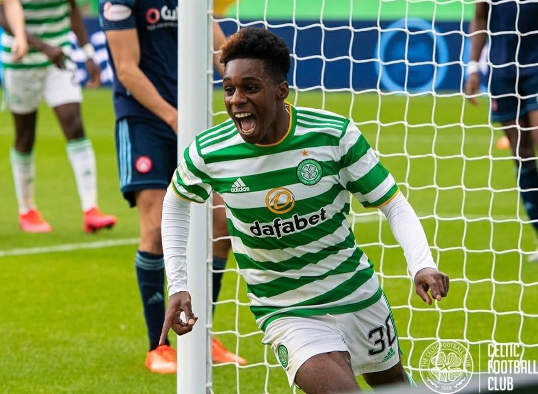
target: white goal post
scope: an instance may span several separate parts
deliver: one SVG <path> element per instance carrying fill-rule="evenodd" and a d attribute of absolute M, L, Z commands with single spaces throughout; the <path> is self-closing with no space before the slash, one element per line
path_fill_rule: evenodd
<path fill-rule="evenodd" d="M 210 0 L 187 0 L 178 2 L 178 90 L 180 98 L 178 102 L 178 155 L 181 156 L 183 151 L 193 140 L 196 134 L 206 129 L 211 123 L 212 80 L 211 47 L 212 38 L 210 32 L 212 3 Z M 211 226 L 208 204 L 191 204 L 191 215 L 189 241 L 187 249 L 189 288 L 192 298 L 193 309 L 198 318 L 196 328 L 186 336 L 178 337 L 178 360 L 177 393 L 205 393 L 211 378 L 211 368 L 209 328 L 208 329 L 211 308 L 210 279 L 208 272 L 208 264 L 211 253 L 211 235 L 208 230 Z"/>
<path fill-rule="evenodd" d="M 527 258 L 534 250 L 536 237 L 519 196 L 512 154 L 496 141 L 502 136 L 502 126 L 490 121 L 488 111 L 493 102 L 486 69 L 491 65 L 485 52 L 481 64 L 483 88 L 478 107 L 470 106 L 464 95 L 470 41 L 469 22 L 474 12 L 474 0 L 233 0 L 225 15 L 213 16 L 213 0 L 179 0 L 179 84 L 179 154 L 197 133 L 226 118 L 219 95 L 212 99 L 213 88 L 220 89 L 220 76 L 212 74 L 212 21 L 217 20 L 228 35 L 245 26 L 266 27 L 285 39 L 292 54 L 292 69 L 289 80 L 292 93 L 289 100 L 293 105 L 323 108 L 352 118 L 391 172 L 422 222 L 438 267 L 452 277 L 449 297 L 430 307 L 418 299 L 408 275 L 402 251 L 394 239 L 383 216 L 353 203 L 350 218 L 359 245 L 370 257 L 394 312 L 404 367 L 417 381 L 421 382 L 419 358 L 431 343 L 449 339 L 464 344 L 474 359 L 474 373 L 488 373 L 488 345 L 509 344 L 519 347 L 519 360 L 538 359 L 538 263 L 527 263 Z M 188 274 L 194 312 L 199 318 L 194 331 L 178 340 L 178 393 L 288 392 L 283 372 L 270 348 L 261 344 L 262 335 L 249 312 L 245 288 L 235 265 L 228 261 L 213 323 L 211 299 L 211 205 L 192 204 L 188 257 Z M 247 366 L 212 364 L 210 337 L 216 334 L 230 350 L 248 359 Z"/>

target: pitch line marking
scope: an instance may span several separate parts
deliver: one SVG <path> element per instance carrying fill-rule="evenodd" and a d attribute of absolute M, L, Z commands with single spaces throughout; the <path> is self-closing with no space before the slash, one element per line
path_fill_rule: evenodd
<path fill-rule="evenodd" d="M 136 244 L 141 240 L 138 238 L 128 238 L 126 239 L 122 239 L 106 241 L 101 241 L 84 243 L 57 245 L 41 247 L 0 250 L 0 258 L 8 256 L 22 256 L 36 254 L 42 254 L 60 252 L 68 252 L 78 250 L 91 249 L 95 249 Z M 360 214 L 353 219 L 356 225 L 360 223 L 379 221 L 379 218 L 385 219 L 383 214 L 379 212 L 380 213 Z M 505 220 L 514 219 L 514 216 L 499 215 L 494 218 L 500 220 Z M 471 219 L 481 218 L 485 216 L 481 215 L 477 215 L 469 214 L 464 217 Z M 417 213 L 420 217 L 428 214 Z M 444 219 L 447 218 L 443 215 L 439 215 Z"/>
<path fill-rule="evenodd" d="M 84 243 L 68 244 L 47 246 L 43 247 L 23 248 L 0 250 L 0 258 L 8 256 L 22 256 L 36 254 L 40 254 L 60 252 L 68 252 L 77 250 L 92 249 L 97 249 L 118 246 L 137 244 L 140 240 L 139 238 L 128 238 L 124 239 L 121 239 L 105 241 L 100 241 Z"/>

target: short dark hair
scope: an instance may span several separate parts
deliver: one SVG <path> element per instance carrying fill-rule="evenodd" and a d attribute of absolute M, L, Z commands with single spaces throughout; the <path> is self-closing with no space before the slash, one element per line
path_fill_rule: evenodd
<path fill-rule="evenodd" d="M 265 66 L 265 71 L 278 83 L 282 82 L 287 80 L 287 74 L 291 66 L 289 49 L 283 39 L 264 29 L 260 28 L 243 28 L 228 38 L 221 48 L 221 57 L 220 61 L 225 65 L 230 61 L 237 59 L 257 59 L 262 60 Z"/>

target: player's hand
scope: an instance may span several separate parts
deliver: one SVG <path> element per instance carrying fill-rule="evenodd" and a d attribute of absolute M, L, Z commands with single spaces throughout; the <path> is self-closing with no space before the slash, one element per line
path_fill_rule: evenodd
<path fill-rule="evenodd" d="M 169 329 L 171 328 L 179 335 L 183 335 L 190 332 L 198 319 L 192 311 L 190 294 L 186 291 L 182 291 L 171 296 L 169 300 L 164 322 L 160 338 L 159 345 L 164 345 Z M 185 314 L 186 322 L 181 319 L 179 315 L 183 312 Z"/>
<path fill-rule="evenodd" d="M 12 46 L 12 52 L 14 56 L 13 60 L 17 61 L 20 60 L 27 54 L 28 50 L 28 45 L 26 37 L 19 37 L 15 36 L 14 39 Z"/>
<path fill-rule="evenodd" d="M 472 97 L 480 92 L 480 77 L 479 73 L 473 73 L 468 76 L 467 81 L 465 87 L 465 93 L 468 99 L 474 106 L 478 106 L 479 102 L 477 101 L 476 97 Z"/>
<path fill-rule="evenodd" d="M 177 136 L 178 130 L 178 111 L 174 108 L 170 113 L 166 120 L 165 121 L 172 129 L 175 133 Z"/>
<path fill-rule="evenodd" d="M 88 59 L 85 66 L 89 76 L 89 79 L 87 83 L 86 82 L 86 87 L 92 89 L 98 88 L 101 84 L 101 80 L 100 76 L 101 70 L 99 66 L 95 63 L 93 59 Z"/>
<path fill-rule="evenodd" d="M 66 68 L 64 60 L 66 56 L 65 55 L 61 48 L 57 46 L 53 46 L 46 44 L 44 44 L 43 51 L 47 57 L 48 57 L 51 62 L 61 69 L 65 69 Z"/>
<path fill-rule="evenodd" d="M 430 305 L 433 303 L 431 297 L 439 301 L 448 294 L 449 287 L 449 277 L 443 273 L 434 268 L 422 268 L 416 275 L 414 279 L 416 292 L 422 300 Z M 427 293 L 430 289 L 431 296 Z"/>

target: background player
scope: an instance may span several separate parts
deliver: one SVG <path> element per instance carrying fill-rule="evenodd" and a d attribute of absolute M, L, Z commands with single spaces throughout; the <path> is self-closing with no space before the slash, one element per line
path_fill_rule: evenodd
<path fill-rule="evenodd" d="M 516 159 L 518 185 L 525 209 L 533 224 L 534 228 L 538 234 L 538 180 L 532 132 L 538 130 L 538 35 L 535 30 L 538 19 L 538 3 L 509 1 L 505 2 L 493 0 L 491 5 L 484 2 L 476 3 L 475 15 L 470 25 L 472 47 L 465 93 L 470 96 L 480 93 L 480 77 L 477 63 L 489 33 L 490 44 L 489 57 L 492 64 L 490 71 L 490 88 L 492 97 L 490 114 L 492 122 L 500 122 L 509 141 L 512 152 Z M 538 251 L 529 256 L 529 261 L 538 261 Z M 468 97 L 472 105 L 479 105 L 475 97 Z"/>
<path fill-rule="evenodd" d="M 13 42 L 11 48 L 13 55 L 13 60 L 16 61 L 20 60 L 28 52 L 28 45 L 25 30 L 25 25 L 23 12 L 21 4 L 18 0 L 0 0 L 0 6 L 3 7 L 6 18 L 11 31 L 13 34 Z"/>
<path fill-rule="evenodd" d="M 168 340 L 159 347 L 159 338 L 164 318 L 164 266 L 161 241 L 161 224 L 162 202 L 170 179 L 177 165 L 177 24 L 177 0 L 101 0 L 100 5 L 100 20 L 107 37 L 107 43 L 115 74 L 113 91 L 116 120 L 116 141 L 121 188 L 122 193 L 131 205 L 138 208 L 141 238 L 135 261 L 138 282 L 143 304 L 150 345 L 145 364 L 154 373 L 175 373 L 177 368 L 175 352 L 169 345 Z M 243 359 L 226 350 L 218 341 L 213 340 L 213 356 L 215 361 L 246 363 Z M 216 243 L 214 247 L 214 268 L 221 271 L 224 267 L 230 246 L 226 239 Z M 214 216 L 216 238 L 227 235 L 224 213 Z M 216 22 L 214 28 L 214 47 L 219 48 L 226 38 Z M 214 274 L 214 301 L 218 295 L 222 272 Z M 214 195 L 214 205 L 222 205 L 222 201 Z M 166 21 L 160 12 L 166 12 Z"/>
<path fill-rule="evenodd" d="M 325 111 L 308 108 L 296 108 L 285 102 L 289 92 L 286 76 L 290 68 L 290 54 L 285 42 L 265 29 L 241 29 L 222 46 L 222 61 L 225 65 L 224 84 L 224 100 L 230 120 L 199 134 L 185 152 L 166 194 L 163 206 L 162 235 L 170 298 L 161 340 L 165 338 L 170 326 L 179 336 L 191 331 L 196 321 L 186 283 L 185 253 L 188 235 L 190 202 L 203 202 L 211 189 L 221 194 L 225 201 L 233 249 L 241 272 L 248 285 L 251 309 L 261 330 L 265 332 L 264 343 L 270 344 L 287 374 L 290 385 L 294 383 L 308 393 L 359 391 L 355 375 L 361 373 L 371 386 L 408 381 L 400 360 L 396 330 L 388 302 L 380 288 L 371 262 L 358 247 L 348 221 L 350 191 L 365 207 L 377 207 L 386 215 L 394 235 L 402 247 L 419 296 L 431 305 L 429 292 L 438 301 L 448 293 L 449 278 L 436 269 L 423 229 L 415 213 L 354 123 L 345 117 Z M 239 178 L 245 186 L 240 192 L 232 189 Z M 185 312 L 185 323 L 180 318 L 180 312 Z"/>
<path fill-rule="evenodd" d="M 87 57 L 86 67 L 91 79 L 86 86 L 93 88 L 100 86 L 100 69 L 92 59 L 95 50 L 89 42 L 82 18 L 74 0 L 47 2 L 32 0 L 24 2 L 23 8 L 26 21 L 28 42 L 35 51 L 31 51 L 18 61 L 13 54 L 13 46 L 16 42 L 3 18 L 2 26 L 6 31 L 2 36 L 3 50 L 1 56 L 4 69 L 4 95 L 5 103 L 13 115 L 16 133 L 15 144 L 10 153 L 11 162 L 19 211 L 19 222 L 22 229 L 28 232 L 49 232 L 52 228 L 40 215 L 34 202 L 34 184 L 35 170 L 33 150 L 36 129 L 37 109 L 42 97 L 52 107 L 67 139 L 67 154 L 74 172 L 83 212 L 83 229 L 88 232 L 95 231 L 105 227 L 111 228 L 116 222 L 115 216 L 101 214 L 97 204 L 97 188 L 95 156 L 90 140 L 86 138 L 81 120 L 80 105 L 82 98 L 81 89 L 75 75 L 76 65 L 68 59 L 71 49 L 68 33 L 72 28 Z"/>

